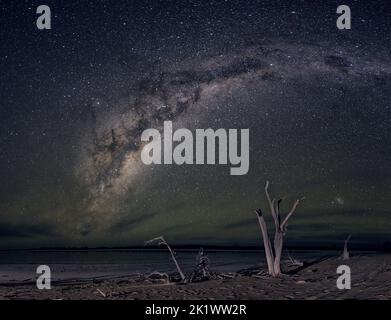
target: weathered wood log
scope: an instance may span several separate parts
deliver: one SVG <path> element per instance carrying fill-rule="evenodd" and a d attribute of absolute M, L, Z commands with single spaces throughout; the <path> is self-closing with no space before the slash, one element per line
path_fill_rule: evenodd
<path fill-rule="evenodd" d="M 168 249 L 175 264 L 178 272 L 183 282 L 184 280 L 185 282 L 185 276 L 180 267 L 177 261 L 175 252 L 172 250 L 170 246 L 166 241 L 163 236 L 162 236 L 155 238 L 145 242 L 146 245 L 156 244 L 160 246 L 161 245 L 165 245 Z"/>

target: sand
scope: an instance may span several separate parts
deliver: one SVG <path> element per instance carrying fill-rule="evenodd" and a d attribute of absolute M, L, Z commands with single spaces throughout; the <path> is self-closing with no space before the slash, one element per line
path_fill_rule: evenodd
<path fill-rule="evenodd" d="M 106 299 L 140 299 L 144 300 L 155 299 L 159 300 L 186 299 L 203 299 L 212 300 L 247 299 L 254 300 L 277 299 L 303 300 L 332 299 L 377 299 L 386 300 L 391 299 L 391 254 L 380 254 L 376 255 L 354 256 L 345 262 L 339 258 L 330 258 L 306 267 L 289 275 L 284 275 L 278 278 L 271 278 L 263 272 L 257 275 L 260 270 L 251 270 L 244 272 L 221 275 L 221 279 L 186 284 L 170 283 L 163 279 L 147 279 L 138 275 L 124 278 L 101 280 L 92 280 L 79 283 L 52 283 L 52 290 L 38 290 L 35 285 L 13 285 L 0 287 L 0 299 Z M 339 290 L 336 285 L 338 275 L 336 271 L 340 264 L 348 265 L 351 269 L 351 290 Z"/>

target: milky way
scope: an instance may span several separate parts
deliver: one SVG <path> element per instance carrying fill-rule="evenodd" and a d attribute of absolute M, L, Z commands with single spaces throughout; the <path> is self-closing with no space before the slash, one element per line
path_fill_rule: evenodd
<path fill-rule="evenodd" d="M 128 194 L 131 187 L 136 188 L 143 176 L 143 165 L 140 161 L 140 138 L 142 131 L 148 128 L 161 129 L 164 119 L 182 123 L 185 116 L 191 115 L 193 121 L 203 117 L 208 117 L 214 112 L 213 108 L 220 108 L 234 114 L 236 106 L 212 105 L 209 101 L 212 95 L 242 94 L 244 88 L 262 83 L 264 93 L 257 97 L 257 104 L 262 104 L 262 95 L 270 96 L 268 85 L 279 86 L 284 90 L 284 84 L 300 79 L 323 77 L 333 85 L 353 87 L 358 85 L 375 86 L 390 78 L 390 62 L 361 56 L 362 52 L 334 48 L 328 44 L 314 45 L 277 42 L 248 47 L 231 53 L 200 59 L 188 59 L 155 71 L 137 83 L 138 90 L 136 96 L 130 96 L 124 112 L 99 119 L 99 112 L 94 113 L 92 125 L 93 134 L 86 139 L 84 148 L 87 152 L 84 156 L 82 170 L 90 187 L 90 204 L 87 211 L 99 222 L 106 221 L 102 216 L 112 219 L 122 198 Z M 213 121 L 209 126 L 214 127 Z"/>

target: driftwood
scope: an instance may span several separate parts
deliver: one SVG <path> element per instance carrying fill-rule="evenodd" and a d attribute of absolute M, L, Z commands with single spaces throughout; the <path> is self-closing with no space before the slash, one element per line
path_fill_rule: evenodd
<path fill-rule="evenodd" d="M 176 254 L 175 253 L 171 248 L 170 246 L 166 241 L 163 236 L 161 236 L 156 238 L 155 238 L 145 242 L 145 245 L 151 245 L 156 244 L 160 246 L 161 245 L 165 245 L 168 249 L 174 262 L 178 272 L 183 282 L 185 281 L 185 276 L 180 267 L 176 258 Z"/>
<path fill-rule="evenodd" d="M 98 288 L 96 289 L 98 293 L 99 293 L 105 298 L 108 296 Z"/>
<path fill-rule="evenodd" d="M 348 243 L 351 237 L 351 235 L 350 233 L 344 243 L 344 250 L 342 255 L 342 259 L 344 260 L 348 260 L 349 258 Z"/>
<path fill-rule="evenodd" d="M 170 283 L 170 279 L 168 274 L 167 273 L 163 273 L 156 271 L 153 272 L 149 274 L 145 275 L 145 279 L 151 280 L 155 282 L 159 282 Z"/>
<path fill-rule="evenodd" d="M 287 266 L 292 267 L 300 267 L 304 265 L 304 263 L 296 259 L 292 258 L 292 257 L 288 252 L 288 259 L 290 259 L 286 262 Z"/>
<path fill-rule="evenodd" d="M 216 274 L 212 273 L 210 270 L 210 263 L 209 259 L 205 253 L 204 252 L 202 248 L 201 248 L 196 258 L 196 266 L 194 270 L 187 276 L 186 281 L 187 282 L 197 282 L 204 281 L 216 278 Z"/>
<path fill-rule="evenodd" d="M 265 220 L 262 213 L 261 209 L 257 209 L 256 212 L 259 224 L 261 229 L 265 251 L 268 268 L 269 275 L 275 277 L 281 275 L 281 257 L 283 245 L 283 238 L 286 232 L 288 224 L 288 221 L 296 210 L 301 200 L 296 200 L 293 205 L 291 209 L 282 221 L 280 211 L 280 206 L 282 199 L 277 200 L 275 199 L 271 199 L 269 192 L 269 183 L 267 180 L 265 187 L 265 192 L 267 200 L 269 205 L 270 211 L 274 221 L 275 228 L 274 241 L 273 240 L 274 251 L 269 237 Z"/>

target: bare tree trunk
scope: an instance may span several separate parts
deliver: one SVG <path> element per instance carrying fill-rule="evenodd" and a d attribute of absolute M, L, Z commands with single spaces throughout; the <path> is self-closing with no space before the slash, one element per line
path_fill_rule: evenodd
<path fill-rule="evenodd" d="M 274 265 L 275 275 L 277 276 L 281 274 L 281 270 L 280 265 L 282 252 L 283 244 L 283 234 L 280 230 L 276 230 L 274 241 L 274 245 L 275 255 Z"/>
<path fill-rule="evenodd" d="M 263 238 L 265 251 L 269 274 L 275 277 L 281 275 L 281 266 L 280 268 L 283 245 L 283 238 L 285 234 L 287 227 L 289 219 L 295 211 L 299 204 L 299 200 L 295 201 L 290 211 L 281 223 L 280 209 L 280 205 L 283 199 L 278 200 L 274 199 L 272 200 L 268 192 L 269 182 L 267 182 L 265 186 L 265 192 L 268 202 L 270 209 L 271 214 L 273 218 L 275 227 L 274 243 L 274 252 L 269 238 L 266 224 L 262 214 L 261 208 L 256 210 L 257 215 Z"/>
<path fill-rule="evenodd" d="M 350 241 L 351 235 L 350 233 L 349 235 L 345 241 L 344 245 L 343 258 L 342 256 L 343 260 L 347 260 L 349 259 L 348 244 L 349 239 Z"/>
<path fill-rule="evenodd" d="M 262 234 L 265 251 L 268 268 L 268 273 L 273 276 L 275 276 L 274 267 L 274 257 L 273 252 L 268 234 L 267 227 L 261 211 L 262 210 L 258 209 L 256 211 L 258 219 Z"/>

